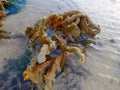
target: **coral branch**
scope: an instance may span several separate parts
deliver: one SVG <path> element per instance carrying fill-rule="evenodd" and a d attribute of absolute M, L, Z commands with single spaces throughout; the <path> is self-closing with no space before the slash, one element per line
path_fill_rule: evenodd
<path fill-rule="evenodd" d="M 63 55 L 57 57 L 52 59 L 53 60 L 47 60 L 47 61 L 40 64 L 35 65 L 37 66 L 32 67 L 28 67 L 27 70 L 25 70 L 23 74 L 24 78 L 24 80 L 30 80 L 39 85 L 45 90 L 52 90 L 53 84 L 55 80 L 56 74 L 56 73 L 60 71 L 61 67 L 62 69 L 66 61 L 66 57 L 63 53 Z"/>
<path fill-rule="evenodd" d="M 84 61 L 85 60 L 85 56 L 82 52 L 82 49 L 80 47 L 72 46 L 66 46 L 64 42 L 66 41 L 64 41 L 58 37 L 56 36 L 55 36 L 59 42 L 61 47 L 61 49 L 65 51 L 74 53 L 78 58 L 79 60 Z"/>

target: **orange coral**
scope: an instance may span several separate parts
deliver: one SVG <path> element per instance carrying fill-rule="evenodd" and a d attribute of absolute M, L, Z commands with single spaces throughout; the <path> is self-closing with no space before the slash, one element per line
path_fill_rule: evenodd
<path fill-rule="evenodd" d="M 35 83 L 39 85 L 41 88 L 41 90 L 52 90 L 53 84 L 55 81 L 56 74 L 60 71 L 61 68 L 63 68 L 66 62 L 67 56 L 66 52 L 69 53 L 71 53 L 77 56 L 79 60 L 84 61 L 85 61 L 85 56 L 84 52 L 87 46 L 87 45 L 91 43 L 91 41 L 85 38 L 85 39 L 83 42 L 85 42 L 84 46 L 82 46 L 82 42 L 79 42 L 79 39 L 83 37 L 84 36 L 89 36 L 93 38 L 100 32 L 100 27 L 94 24 L 87 15 L 85 15 L 80 12 L 76 10 L 72 10 L 74 11 L 68 11 L 62 14 L 53 14 L 45 18 L 40 19 L 37 23 L 35 23 L 34 27 L 28 27 L 25 32 L 25 33 L 28 38 L 30 43 L 31 43 L 33 51 L 33 53 L 36 52 L 31 61 L 31 63 L 28 67 L 24 72 L 23 75 L 25 80 L 30 80 Z M 53 50 L 60 51 L 60 54 L 56 55 L 57 56 L 52 56 L 52 51 L 55 51 Z M 40 42 L 41 47 L 37 48 L 36 49 L 37 42 Z"/>
<path fill-rule="evenodd" d="M 66 61 L 66 56 L 62 55 L 60 56 L 59 56 L 56 58 L 55 59 L 51 68 L 49 72 L 45 75 L 44 74 L 45 82 L 46 86 L 45 84 L 45 90 L 52 90 L 53 85 L 55 81 L 56 73 L 60 71 L 61 67 L 62 69 Z"/>
<path fill-rule="evenodd" d="M 60 46 L 61 44 L 61 49 L 65 51 L 74 53 L 78 58 L 79 60 L 84 61 L 85 60 L 85 56 L 82 52 L 82 48 L 74 46 L 69 47 L 71 46 L 66 46 L 65 43 L 65 41 L 64 41 L 58 37 L 56 36 L 55 36 L 59 42 Z"/>
<path fill-rule="evenodd" d="M 64 12 L 62 16 L 64 17 L 62 18 L 66 18 L 67 16 L 71 16 L 82 12 L 78 11 L 79 10 L 71 10 L 73 11 L 68 11 Z"/>
<path fill-rule="evenodd" d="M 49 66 L 51 66 L 53 60 L 49 60 L 51 61 L 47 61 L 40 64 L 35 65 L 37 66 L 31 67 L 31 66 L 26 69 L 23 74 L 24 78 L 24 80 L 30 80 L 37 84 L 39 84 L 43 83 L 43 79 L 42 81 L 43 78 L 42 78 L 46 70 L 45 69 Z"/>
<path fill-rule="evenodd" d="M 60 71 L 61 67 L 62 69 L 66 61 L 66 57 L 64 54 L 55 58 L 52 58 L 52 60 L 47 60 L 47 61 L 40 64 L 35 65 L 37 66 L 32 67 L 28 67 L 27 70 L 25 70 L 23 74 L 24 78 L 24 80 L 30 80 L 35 83 L 39 85 L 43 88 L 45 89 L 43 90 L 52 90 L 53 84 L 55 80 L 56 74 L 56 73 Z"/>
<path fill-rule="evenodd" d="M 50 27 L 53 27 L 54 29 L 59 28 L 63 21 L 63 17 L 58 14 L 53 14 L 49 16 L 46 21 L 46 25 Z"/>
<path fill-rule="evenodd" d="M 5 0 L 0 0 L 0 27 L 4 25 L 3 21 L 3 17 L 7 16 L 6 15 L 5 9 L 2 3 L 2 1 L 3 1 Z"/>

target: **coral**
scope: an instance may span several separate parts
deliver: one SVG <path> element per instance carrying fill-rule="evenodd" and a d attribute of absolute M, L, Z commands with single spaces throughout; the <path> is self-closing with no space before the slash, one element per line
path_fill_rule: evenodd
<path fill-rule="evenodd" d="M 10 37 L 7 31 L 3 30 L 0 30 L 0 39 L 4 38 L 5 39 L 9 39 Z"/>
<path fill-rule="evenodd" d="M 53 14 L 47 17 L 45 17 L 37 21 L 39 22 L 35 23 L 33 27 L 27 27 L 25 34 L 28 38 L 28 40 L 31 45 L 33 56 L 33 57 L 30 64 L 23 74 L 25 80 L 30 80 L 38 85 L 40 90 L 52 90 L 53 85 L 55 81 L 56 74 L 64 67 L 67 59 L 68 59 L 67 56 L 69 53 L 76 56 L 78 60 L 83 61 L 85 61 L 85 51 L 89 44 L 93 42 L 93 40 L 95 37 L 100 31 L 100 27 L 92 22 L 88 16 L 76 10 L 72 10 L 74 11 L 69 11 L 65 12 L 62 14 Z M 60 53 L 58 54 L 57 55 L 57 50 Z"/>
<path fill-rule="evenodd" d="M 79 60 L 84 61 L 85 60 L 85 56 L 82 52 L 82 48 L 74 46 L 67 46 L 65 45 L 65 41 L 64 41 L 60 38 L 56 36 L 55 36 L 57 39 L 60 45 L 62 50 L 65 51 L 74 53 L 78 58 Z"/>
<path fill-rule="evenodd" d="M 49 16 L 46 21 L 46 26 L 51 27 L 54 29 L 59 28 L 62 23 L 63 19 L 63 17 L 58 14 L 53 14 Z"/>
<path fill-rule="evenodd" d="M 72 37 L 76 39 L 77 38 L 79 37 L 81 32 L 78 26 L 74 23 L 73 23 L 69 25 L 68 26 L 67 32 L 70 34 L 71 34 Z"/>
<path fill-rule="evenodd" d="M 4 25 L 3 18 L 0 18 L 0 27 L 2 27 Z"/>
<path fill-rule="evenodd" d="M 65 63 L 66 59 L 67 58 L 63 55 L 60 55 L 62 56 L 58 56 L 57 59 L 56 57 L 51 68 L 49 72 L 45 75 L 44 74 L 45 82 L 45 90 L 52 90 L 53 85 L 55 81 L 56 73 L 60 71 L 61 67 L 62 69 Z M 63 61 L 64 61 L 64 62 L 63 63 Z M 62 65 L 61 66 L 61 64 L 62 64 Z"/>
<path fill-rule="evenodd" d="M 24 80 L 30 80 L 37 84 L 42 84 L 43 83 L 43 79 L 42 81 L 43 77 L 44 73 L 45 75 L 46 70 L 44 70 L 48 68 L 46 67 L 50 67 L 53 61 L 54 60 L 50 60 L 45 62 L 44 62 L 41 64 L 37 64 L 37 65 L 33 67 L 31 66 L 26 69 L 26 71 L 24 71 L 23 76 L 24 76 Z"/>
<path fill-rule="evenodd" d="M 43 45 L 40 50 L 37 56 L 37 58 L 36 58 L 38 63 L 41 63 L 46 61 L 46 55 L 49 55 L 50 53 L 49 46 L 47 44 L 43 44 Z"/>
<path fill-rule="evenodd" d="M 61 67 L 62 69 L 66 61 L 66 56 L 64 54 L 55 58 L 53 58 L 49 60 L 47 60 L 47 61 L 40 64 L 35 65 L 37 66 L 32 67 L 28 67 L 26 71 L 24 71 L 23 76 L 24 76 L 24 80 L 30 80 L 35 83 L 39 85 L 41 85 L 39 86 L 45 90 L 52 90 L 53 84 L 55 80 L 56 74 L 56 73 L 60 71 Z"/>
<path fill-rule="evenodd" d="M 73 10 L 71 11 L 67 11 L 62 14 L 64 15 L 62 15 L 64 19 L 69 16 L 70 16 L 81 13 L 81 12 L 77 10 Z"/>
<path fill-rule="evenodd" d="M 30 40 L 31 43 L 34 43 L 38 38 L 42 43 L 47 44 L 48 44 L 50 48 L 51 49 L 55 48 L 54 41 L 51 40 L 51 37 L 50 39 L 45 31 L 45 26 L 46 20 L 47 19 L 43 18 L 40 23 L 40 25 L 37 29 L 33 30 L 31 29 L 33 28 L 28 27 L 25 33 L 26 33 L 26 36 L 28 36 Z"/>
<path fill-rule="evenodd" d="M 4 24 L 3 21 L 3 17 L 6 16 L 5 8 L 4 7 L 2 2 L 6 0 L 0 0 L 0 26 L 1 28 Z"/>

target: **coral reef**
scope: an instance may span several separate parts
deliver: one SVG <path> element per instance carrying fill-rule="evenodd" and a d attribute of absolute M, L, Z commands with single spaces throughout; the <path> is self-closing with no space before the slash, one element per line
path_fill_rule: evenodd
<path fill-rule="evenodd" d="M 24 80 L 30 80 L 34 83 L 38 85 L 40 90 L 52 90 L 53 85 L 55 81 L 56 74 L 60 72 L 63 68 L 66 62 L 66 60 L 68 60 L 70 59 L 66 56 L 70 53 L 76 56 L 78 60 L 83 61 L 85 61 L 85 50 L 90 43 L 92 43 L 95 37 L 99 32 L 100 34 L 100 26 L 93 23 L 88 16 L 76 10 L 72 10 L 74 11 L 69 11 L 65 12 L 62 14 L 53 14 L 47 17 L 45 17 L 41 19 L 32 27 L 27 27 L 25 33 L 31 46 L 32 51 L 33 53 L 33 57 L 30 64 L 23 74 L 24 78 Z"/>

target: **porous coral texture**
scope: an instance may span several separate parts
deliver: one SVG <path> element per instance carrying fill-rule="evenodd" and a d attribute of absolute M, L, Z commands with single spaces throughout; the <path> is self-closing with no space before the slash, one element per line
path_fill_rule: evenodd
<path fill-rule="evenodd" d="M 95 37 L 100 31 L 100 26 L 93 23 L 88 16 L 76 10 L 72 10 L 74 11 L 69 11 L 65 12 L 62 14 L 53 14 L 45 18 L 45 17 L 41 19 L 36 23 L 35 23 L 33 27 L 27 27 L 25 33 L 28 38 L 30 45 L 31 43 L 31 48 L 33 53 L 33 57 L 30 64 L 23 74 L 25 80 L 30 80 L 38 85 L 40 90 L 52 90 L 53 85 L 55 81 L 56 74 L 59 73 L 64 66 L 66 62 L 67 58 L 69 60 L 66 56 L 70 53 L 74 55 L 79 59 L 77 60 L 85 61 L 85 53 L 84 53 L 86 48 L 92 41 Z"/>

